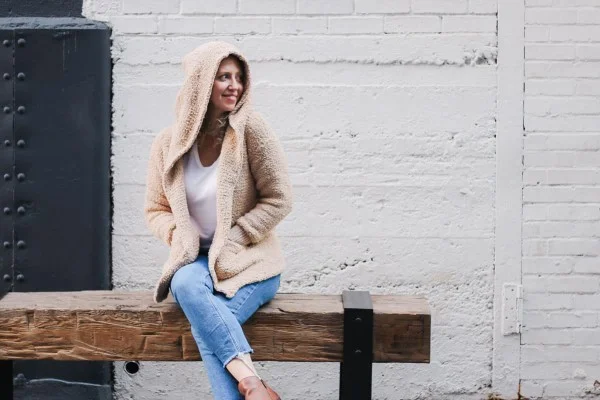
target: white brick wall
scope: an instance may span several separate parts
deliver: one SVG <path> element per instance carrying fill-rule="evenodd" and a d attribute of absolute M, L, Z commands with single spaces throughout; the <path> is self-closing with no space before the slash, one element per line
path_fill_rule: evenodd
<path fill-rule="evenodd" d="M 281 291 L 338 293 L 347 287 L 368 289 L 375 293 L 417 293 L 429 297 L 433 312 L 432 363 L 427 365 L 375 365 L 375 399 L 483 399 L 492 394 L 494 254 L 494 235 L 505 221 L 494 219 L 495 211 L 496 160 L 497 64 L 497 0 L 85 0 L 84 15 L 113 25 L 114 90 L 113 139 L 114 206 L 113 281 L 116 288 L 150 289 L 154 284 L 168 250 L 148 234 L 141 215 L 148 149 L 156 131 L 172 122 L 174 100 L 182 79 L 181 56 L 207 40 L 233 40 L 249 57 L 256 83 L 255 102 L 282 139 L 290 165 L 296 200 L 293 213 L 279 228 L 288 262 Z M 529 398 L 577 398 L 600 393 L 593 383 L 600 378 L 600 66 L 600 2 L 596 0 L 525 0 L 525 132 L 523 140 L 522 281 L 524 288 L 524 330 L 521 337 L 521 394 Z M 174 398 L 208 397 L 207 382 L 197 363 L 144 363 L 138 376 L 125 375 L 117 362 L 116 398 L 156 399 L 168 390 Z M 337 398 L 337 364 L 264 364 L 259 367 L 288 400 L 305 398 L 307 386 L 316 400 Z"/>
<path fill-rule="evenodd" d="M 600 137 L 600 63 L 600 2 L 591 0 L 570 1 L 564 0 L 527 0 L 525 20 L 526 50 L 525 118 L 523 212 L 523 238 L 524 332 L 522 336 L 521 371 L 521 393 L 528 398 L 577 398 L 600 393 L 600 387 L 594 385 L 600 378 Z"/>

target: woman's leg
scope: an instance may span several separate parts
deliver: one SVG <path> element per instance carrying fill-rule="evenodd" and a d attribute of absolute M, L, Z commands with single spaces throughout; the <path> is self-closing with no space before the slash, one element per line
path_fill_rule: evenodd
<path fill-rule="evenodd" d="M 192 333 L 199 347 L 215 397 L 219 399 L 240 399 L 236 386 L 236 381 L 225 368 L 234 360 L 233 365 L 237 364 L 241 367 L 239 360 L 252 351 L 243 333 L 241 326 L 259 307 L 273 298 L 279 286 L 279 276 L 242 287 L 231 300 L 219 293 L 213 293 L 212 280 L 208 271 L 207 256 L 201 256 L 193 263 L 185 266 L 178 270 L 171 282 L 171 291 L 176 301 L 182 308 L 192 327 Z M 245 374 L 251 373 L 252 363 Z"/>

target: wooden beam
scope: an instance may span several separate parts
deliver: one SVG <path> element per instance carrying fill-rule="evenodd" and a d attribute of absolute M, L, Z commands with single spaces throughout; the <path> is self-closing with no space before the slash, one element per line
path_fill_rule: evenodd
<path fill-rule="evenodd" d="M 131 360 L 154 361 L 200 360 L 186 317 L 171 297 L 158 305 L 153 302 L 151 292 L 143 291 L 124 292 L 114 291 L 81 291 L 77 292 L 56 292 L 8 293 L 0 302 L 0 360 L 21 360 L 43 359 L 66 360 Z M 278 294 L 275 299 L 260 309 L 244 326 L 244 330 L 255 352 L 252 359 L 267 361 L 317 361 L 338 362 L 342 360 L 343 335 L 343 310 L 341 295 Z M 374 362 L 430 362 L 430 312 L 426 299 L 418 297 L 373 295 L 374 319 Z"/>

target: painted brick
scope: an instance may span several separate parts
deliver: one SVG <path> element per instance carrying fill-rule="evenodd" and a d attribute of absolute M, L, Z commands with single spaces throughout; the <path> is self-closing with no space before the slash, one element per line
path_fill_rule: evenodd
<path fill-rule="evenodd" d="M 600 127 L 600 115 L 558 115 L 551 118 L 536 116 L 537 115 L 525 114 L 525 126 L 527 130 L 541 132 L 562 132 L 570 130 L 581 132 L 596 132 L 599 125 Z"/>
<path fill-rule="evenodd" d="M 239 0 L 239 11 L 243 14 L 294 14 L 296 10 L 296 0 Z"/>
<path fill-rule="evenodd" d="M 128 14 L 144 14 L 148 13 L 167 14 L 175 14 L 179 13 L 180 7 L 180 0 L 123 0 L 123 13 Z"/>
<path fill-rule="evenodd" d="M 600 25 L 583 26 L 571 25 L 567 26 L 561 25 L 554 25 L 547 28 L 548 36 L 548 40 L 555 42 L 587 42 L 596 40 L 600 35 Z"/>
<path fill-rule="evenodd" d="M 524 274 L 536 274 L 540 273 L 545 274 L 565 274 L 573 272 L 575 262 L 571 256 L 571 258 L 565 257 L 525 257 L 522 258 L 522 268 Z"/>
<path fill-rule="evenodd" d="M 596 239 L 587 239 L 573 238 L 571 239 L 550 239 L 548 243 L 549 247 L 548 249 L 549 255 L 565 255 L 588 256 L 600 256 L 600 238 Z"/>
<path fill-rule="evenodd" d="M 411 9 L 412 13 L 417 13 L 415 14 L 424 13 L 449 14 L 466 14 L 468 11 L 468 0 L 412 0 Z"/>
<path fill-rule="evenodd" d="M 548 254 L 548 241 L 544 239 L 524 239 L 522 247 L 522 256 L 543 256 Z"/>
<path fill-rule="evenodd" d="M 298 0 L 298 14 L 351 14 L 354 10 L 353 0 L 331 0 L 327 1 L 317 0 Z"/>
<path fill-rule="evenodd" d="M 237 9 L 236 0 L 204 0 L 200 1 L 194 0 L 181 0 L 181 14 L 215 14 L 219 15 L 226 14 L 235 14 Z"/>
<path fill-rule="evenodd" d="M 572 339 L 572 343 L 576 345 L 600 345 L 600 328 L 596 328 L 588 329 L 583 328 L 581 329 L 575 329 L 571 331 Z"/>
<path fill-rule="evenodd" d="M 573 296 L 570 294 L 556 294 L 549 296 L 546 294 L 535 294 L 527 293 L 524 297 L 523 308 L 528 311 L 539 310 L 559 310 L 572 309 L 574 304 Z"/>
<path fill-rule="evenodd" d="M 441 16 L 394 16 L 392 17 L 385 17 L 384 24 L 384 31 L 387 33 L 434 33 L 441 32 Z"/>
<path fill-rule="evenodd" d="M 552 204 L 548 206 L 548 220 L 568 220 L 579 221 L 596 220 L 600 219 L 600 209 L 597 205 L 589 204 Z"/>
<path fill-rule="evenodd" d="M 600 114 L 600 98 L 589 97 L 565 96 L 558 97 L 540 96 L 527 96 L 526 101 L 526 112 L 530 114 L 542 116 L 551 115 L 589 115 Z"/>
<path fill-rule="evenodd" d="M 560 186 L 528 186 L 523 188 L 523 198 L 524 202 L 529 203 L 533 202 L 540 203 L 583 203 L 594 202 L 600 198 L 600 187 L 582 187 Z"/>
<path fill-rule="evenodd" d="M 525 85 L 525 89 L 526 95 L 570 95 L 576 93 L 577 84 L 571 80 L 567 79 L 528 79 Z M 526 51 L 531 46 L 527 46 Z"/>
<path fill-rule="evenodd" d="M 144 16 L 136 17 L 119 16 L 110 18 L 110 22 L 116 34 L 150 34 L 158 32 L 157 18 L 153 16 L 148 17 Z"/>
<path fill-rule="evenodd" d="M 410 10 L 410 6 L 411 0 L 355 0 L 355 12 L 361 14 L 368 14 L 372 13 L 381 14 L 385 14 L 408 13 Z"/>
<path fill-rule="evenodd" d="M 526 10 L 525 20 L 527 24 L 575 24 L 578 19 L 578 10 L 575 8 L 560 9 L 562 8 L 538 8 L 528 7 Z"/>
<path fill-rule="evenodd" d="M 526 229 L 532 233 L 525 237 L 533 238 L 570 237 L 592 237 L 597 233 L 600 226 L 600 221 L 565 221 L 563 222 L 528 222 L 523 225 L 524 230 Z"/>
<path fill-rule="evenodd" d="M 546 220 L 548 217 L 548 206 L 541 204 L 523 204 L 523 221 L 533 221 Z"/>
<path fill-rule="evenodd" d="M 600 95 L 600 80 L 586 79 L 579 79 L 575 84 L 576 90 L 577 95 Z"/>
<path fill-rule="evenodd" d="M 383 17 L 329 17 L 329 33 L 336 34 L 358 34 L 379 33 L 383 32 Z"/>
<path fill-rule="evenodd" d="M 597 326 L 598 318 L 598 314 L 595 312 L 574 312 L 571 311 L 567 312 L 524 312 L 524 325 L 528 328 L 593 328 Z"/>
<path fill-rule="evenodd" d="M 478 14 L 496 14 L 498 6 L 497 5 L 497 0 L 469 0 L 468 9 L 469 13 Z"/>
<path fill-rule="evenodd" d="M 91 8 L 92 14 L 99 14 L 118 15 L 122 14 L 123 0 L 94 0 L 91 4 L 88 2 L 84 2 L 83 7 L 83 15 L 87 15 L 86 11 Z"/>
<path fill-rule="evenodd" d="M 596 293 L 600 288 L 600 277 L 594 276 L 549 276 L 539 275 L 535 276 L 527 275 L 523 277 L 523 284 L 524 290 L 530 293 L 570 293 L 574 292 L 587 293 Z"/>
<path fill-rule="evenodd" d="M 592 376 L 597 376 L 600 372 L 600 367 L 597 363 L 584 365 L 578 362 L 566 363 L 568 362 L 546 362 L 544 363 L 523 363 L 521 367 L 521 375 L 523 379 L 542 379 L 550 381 L 553 380 L 563 380 L 566 378 L 570 378 L 577 374 L 577 370 L 581 370 Z M 583 386 L 583 384 L 580 380 L 580 385 Z"/>
<path fill-rule="evenodd" d="M 238 34 L 265 34 L 271 32 L 271 22 L 270 18 L 260 17 L 217 17 L 215 20 L 215 33 Z"/>
<path fill-rule="evenodd" d="M 586 371 L 587 369 L 585 365 L 582 365 L 581 368 L 575 368 L 571 376 L 574 379 L 564 380 L 566 379 L 549 380 L 545 385 L 544 391 L 556 398 L 582 398 L 582 393 L 598 393 L 598 389 L 595 389 L 596 385 L 589 378 L 584 380 L 582 378 L 587 377 Z"/>
<path fill-rule="evenodd" d="M 451 16 L 442 16 L 442 32 L 496 32 L 496 16 Z"/>
<path fill-rule="evenodd" d="M 599 347 L 563 346 L 534 346 L 526 345 L 522 347 L 521 354 L 522 360 L 529 363 L 538 362 L 596 362 L 600 356 Z"/>
<path fill-rule="evenodd" d="M 576 49 L 575 45 L 565 44 L 544 44 L 537 43 L 525 45 L 525 55 L 528 60 L 574 60 L 576 56 Z"/>
<path fill-rule="evenodd" d="M 578 10 L 578 18 L 577 22 L 580 24 L 595 24 L 600 25 L 600 8 L 585 8 Z"/>
<path fill-rule="evenodd" d="M 595 310 L 600 310 L 600 294 L 575 294 L 573 296 L 574 304 L 576 309 Z"/>
<path fill-rule="evenodd" d="M 319 17 L 307 17 L 285 18 L 280 18 L 274 17 L 272 21 L 273 27 L 273 33 L 278 34 L 323 34 L 327 32 L 327 18 Z"/>
<path fill-rule="evenodd" d="M 581 273 L 600 274 L 600 264 L 597 257 L 577 257 L 576 260 L 577 261 L 574 265 L 574 273 Z"/>
<path fill-rule="evenodd" d="M 554 0 L 525 0 L 525 5 L 528 7 L 535 7 L 550 6 L 554 5 Z"/>
<path fill-rule="evenodd" d="M 587 45 L 579 44 L 576 48 L 577 57 L 581 60 L 585 60 L 598 61 L 600 60 L 600 44 L 593 44 Z"/>
<path fill-rule="evenodd" d="M 163 17 L 159 22 L 160 32 L 166 34 L 204 34 L 213 32 L 214 19 L 210 17 Z"/>
<path fill-rule="evenodd" d="M 492 64 L 495 56 L 495 35 L 480 33 L 475 44 L 473 34 L 438 35 L 434 38 L 424 35 L 409 35 L 401 40 L 391 36 L 344 36 L 338 35 L 309 37 L 270 35 L 257 37 L 252 34 L 236 39 L 236 44 L 246 52 L 252 61 L 280 61 L 284 59 L 295 62 L 323 63 L 327 61 L 356 63 L 363 62 L 383 64 L 412 63 L 436 65 L 466 65 L 469 61 L 482 57 Z M 115 53 L 122 62 L 130 65 L 167 62 L 179 63 L 186 52 L 207 41 L 214 40 L 231 40 L 230 36 L 214 36 L 209 38 L 183 37 L 155 38 L 151 37 L 117 37 Z M 368 48 L 369 52 L 356 51 L 362 48 Z M 156 51 L 157 45 L 162 51 Z"/>
<path fill-rule="evenodd" d="M 527 380 L 523 380 L 519 386 L 519 394 L 527 398 L 542 398 L 544 389 L 543 383 L 534 381 Z"/>
<path fill-rule="evenodd" d="M 530 149 L 545 150 L 586 150 L 591 151 L 600 149 L 600 134 L 596 133 L 572 133 L 560 134 L 537 133 L 533 134 L 529 134 L 525 137 L 524 141 L 526 148 Z"/>
<path fill-rule="evenodd" d="M 572 343 L 571 336 L 571 332 L 560 329 L 549 329 L 545 328 L 537 329 L 525 328 L 521 337 L 523 345 L 547 344 L 551 345 L 566 344 Z"/>

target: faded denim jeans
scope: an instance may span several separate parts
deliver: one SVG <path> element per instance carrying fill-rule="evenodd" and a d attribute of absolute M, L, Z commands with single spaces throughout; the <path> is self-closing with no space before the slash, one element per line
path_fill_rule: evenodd
<path fill-rule="evenodd" d="M 266 280 L 245 285 L 229 300 L 224 294 L 214 291 L 213 283 L 208 268 L 208 257 L 202 253 L 193 263 L 181 267 L 172 278 L 170 289 L 175 301 L 179 304 L 191 325 L 191 331 L 200 352 L 210 383 L 214 398 L 220 400 L 243 400 L 237 389 L 237 382 L 225 367 L 234 358 L 245 353 L 253 353 L 241 327 L 259 308 L 274 297 L 280 285 L 280 274 Z"/>

